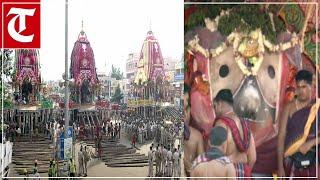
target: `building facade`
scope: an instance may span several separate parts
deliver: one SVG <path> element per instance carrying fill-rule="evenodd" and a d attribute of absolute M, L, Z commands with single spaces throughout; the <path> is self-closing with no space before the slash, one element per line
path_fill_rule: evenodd
<path fill-rule="evenodd" d="M 178 61 L 180 62 L 176 62 L 175 66 L 174 81 L 172 84 L 174 88 L 174 102 L 175 106 L 180 106 L 180 108 L 183 104 L 183 97 L 184 79 L 184 64 L 183 60 Z"/>

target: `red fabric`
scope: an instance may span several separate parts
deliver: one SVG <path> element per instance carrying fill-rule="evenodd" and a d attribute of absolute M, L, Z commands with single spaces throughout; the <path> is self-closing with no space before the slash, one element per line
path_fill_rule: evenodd
<path fill-rule="evenodd" d="M 202 72 L 202 73 L 204 76 L 205 80 L 209 80 L 208 64 L 209 59 L 204 56 L 200 53 L 195 53 L 195 57 L 197 64 L 197 70 L 201 72 Z"/>
<path fill-rule="evenodd" d="M 251 178 L 250 179 L 251 175 L 251 169 L 249 165 L 248 164 L 238 163 L 234 163 L 235 171 L 236 169 L 236 174 L 237 178 L 243 178 L 247 180 L 250 180 Z"/>
<path fill-rule="evenodd" d="M 191 79 L 191 77 L 193 73 L 193 67 L 194 57 L 195 59 L 194 55 L 193 55 L 188 52 L 187 52 L 185 56 L 186 62 L 185 60 L 186 66 L 185 70 L 184 81 L 185 85 L 191 86 L 192 77 Z"/>
<path fill-rule="evenodd" d="M 231 130 L 233 138 L 238 150 L 241 152 L 246 152 L 249 147 L 250 143 L 250 133 L 251 133 L 249 128 L 248 125 L 245 120 L 242 120 L 240 121 L 242 126 L 243 134 L 243 139 L 241 139 L 240 133 L 238 128 L 235 122 L 231 119 L 227 117 L 220 117 L 217 119 L 221 119 L 224 124 L 228 126 Z"/>
<path fill-rule="evenodd" d="M 252 179 L 250 178 L 251 176 L 251 169 L 249 165 L 245 165 L 244 173 L 246 178 L 244 179 L 248 180 Z"/>
<path fill-rule="evenodd" d="M 261 145 L 257 147 L 256 148 L 257 159 L 254 165 L 252 172 L 257 173 L 267 174 L 271 174 L 277 171 L 278 166 L 277 165 L 277 136 L 265 142 Z"/>
<path fill-rule="evenodd" d="M 210 95 L 203 95 L 201 92 L 197 91 L 191 91 L 190 96 L 190 100 L 191 104 L 190 111 L 192 118 L 199 127 L 204 131 L 206 135 L 208 135 L 214 123 L 215 117 L 215 115 L 210 98 Z"/>
<path fill-rule="evenodd" d="M 195 5 L 192 6 L 188 8 L 185 8 L 184 13 L 184 19 L 185 21 L 184 20 L 185 24 L 188 22 L 189 16 L 195 12 L 197 8 L 196 7 Z"/>

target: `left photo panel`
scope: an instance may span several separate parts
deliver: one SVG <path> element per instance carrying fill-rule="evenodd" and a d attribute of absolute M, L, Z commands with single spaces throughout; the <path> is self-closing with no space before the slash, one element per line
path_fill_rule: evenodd
<path fill-rule="evenodd" d="M 178 179 L 185 176 L 183 172 L 183 102 L 184 80 L 183 43 L 184 39 L 183 18 L 183 2 L 166 0 L 162 1 L 152 0 L 133 1 L 63 0 L 52 1 L 30 0 L 18 0 L 14 1 L 0 0 L 1 4 L 1 112 L 1 126 L 2 142 L 0 150 L 1 177 L 5 179 L 18 178 L 61 178 L 76 177 L 80 178 L 101 177 L 122 177 L 127 178 L 170 177 Z"/>

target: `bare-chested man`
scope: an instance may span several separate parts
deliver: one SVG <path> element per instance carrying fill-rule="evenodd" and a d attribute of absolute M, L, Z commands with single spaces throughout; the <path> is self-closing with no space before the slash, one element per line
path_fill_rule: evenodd
<path fill-rule="evenodd" d="M 190 126 L 189 127 L 190 115 L 190 106 L 187 105 L 188 100 L 188 96 L 186 93 L 184 100 L 185 104 L 184 111 L 185 115 L 184 130 L 184 167 L 186 176 L 189 177 L 190 175 L 190 171 L 192 164 L 192 163 L 196 157 L 204 152 L 204 148 L 203 137 L 201 133 L 196 129 Z"/>
<path fill-rule="evenodd" d="M 296 93 L 297 97 L 292 101 L 288 103 L 285 107 L 279 123 L 278 148 L 278 177 L 316 177 L 316 147 L 319 143 L 319 137 L 317 142 L 316 139 L 316 128 L 316 115 L 319 109 L 319 102 L 315 103 L 315 100 L 312 99 L 312 74 L 308 71 L 302 70 L 297 73 L 295 79 L 297 88 Z"/>
<path fill-rule="evenodd" d="M 236 172 L 233 164 L 230 160 L 223 152 L 226 150 L 227 146 L 226 141 L 227 137 L 227 133 L 226 129 L 220 126 L 217 126 L 212 129 L 210 133 L 209 150 L 206 152 L 197 157 L 193 163 L 192 169 L 191 172 L 191 177 L 194 179 L 199 179 L 196 177 L 221 177 L 221 179 L 224 179 L 224 177 L 231 177 L 228 179 L 235 179 L 236 175 Z"/>
<path fill-rule="evenodd" d="M 213 101 L 215 110 L 217 115 L 215 126 L 220 126 L 224 127 L 227 131 L 227 147 L 225 153 L 230 159 L 234 163 L 237 175 L 237 177 L 251 177 L 251 170 L 256 160 L 256 153 L 254 141 L 253 137 L 246 121 L 246 120 L 239 118 L 234 111 L 233 106 L 233 96 L 231 90 L 227 89 L 224 89 L 219 91 Z"/>

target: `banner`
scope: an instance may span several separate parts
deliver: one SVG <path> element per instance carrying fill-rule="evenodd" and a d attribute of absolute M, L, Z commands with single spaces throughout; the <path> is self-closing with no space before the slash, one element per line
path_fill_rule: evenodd
<path fill-rule="evenodd" d="M 64 141 L 64 157 L 65 159 L 69 159 L 72 158 L 72 137 L 70 138 L 66 138 Z"/>
<path fill-rule="evenodd" d="M 68 159 L 72 158 L 72 153 L 73 137 L 73 130 L 71 126 L 69 126 L 67 130 L 67 134 L 66 138 L 62 141 L 61 146 L 63 146 L 63 149 L 61 149 L 61 155 L 63 155 L 63 159 Z"/>

